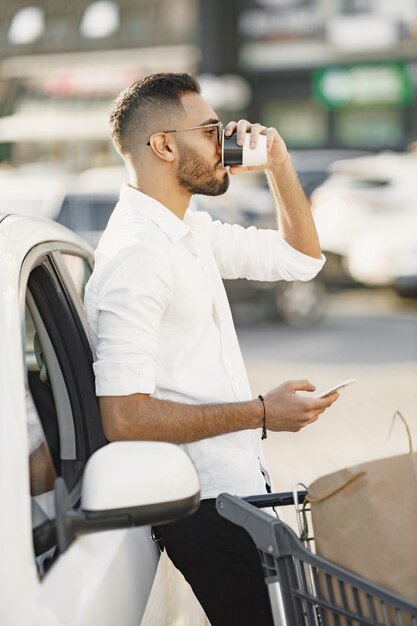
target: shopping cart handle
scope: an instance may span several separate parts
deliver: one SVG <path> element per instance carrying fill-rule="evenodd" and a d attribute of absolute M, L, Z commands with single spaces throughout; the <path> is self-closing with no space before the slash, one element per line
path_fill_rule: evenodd
<path fill-rule="evenodd" d="M 279 493 L 274 493 L 250 496 L 241 498 L 245 501 L 258 508 L 281 506 L 294 505 L 294 492 L 281 492 Z M 308 493 L 307 491 L 297 491 L 298 503 L 302 504 Z"/>
<path fill-rule="evenodd" d="M 260 509 L 237 496 L 232 495 L 228 493 L 221 493 L 216 500 L 216 509 L 220 516 L 237 525 L 245 529 L 256 542 L 257 548 L 267 553 L 271 552 L 277 544 L 274 535 L 276 526 L 285 526 L 279 518 Z M 286 541 L 278 554 L 285 554 L 288 550 L 288 542 Z"/>

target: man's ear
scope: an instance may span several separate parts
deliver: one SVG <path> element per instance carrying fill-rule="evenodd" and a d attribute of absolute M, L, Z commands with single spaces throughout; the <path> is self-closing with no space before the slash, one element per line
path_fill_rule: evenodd
<path fill-rule="evenodd" d="M 150 146 L 154 154 L 159 158 L 163 160 L 171 162 L 176 158 L 177 149 L 175 143 L 172 139 L 169 134 L 161 133 L 154 133 L 150 139 Z"/>

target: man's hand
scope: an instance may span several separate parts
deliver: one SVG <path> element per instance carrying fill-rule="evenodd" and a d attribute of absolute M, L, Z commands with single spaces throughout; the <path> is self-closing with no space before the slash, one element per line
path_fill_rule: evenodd
<path fill-rule="evenodd" d="M 310 203 L 306 196 L 295 171 L 285 143 L 276 129 L 272 127 L 268 128 L 259 124 L 252 124 L 245 119 L 238 122 L 229 122 L 225 128 L 225 135 L 229 136 L 236 131 L 238 145 L 243 145 L 246 133 L 250 131 L 250 143 L 256 147 L 260 133 L 267 136 L 267 166 L 230 166 L 230 174 L 236 174 L 248 170 L 264 170 L 272 193 L 275 199 L 277 227 L 284 238 L 293 248 L 306 255 L 318 259 L 322 259 L 320 244 L 311 211 Z"/>
<path fill-rule="evenodd" d="M 314 391 L 316 387 L 306 380 L 297 380 L 295 381 L 286 381 L 279 386 L 267 393 L 264 398 L 267 429 L 273 431 L 285 431 L 296 432 L 305 426 L 317 420 L 318 416 L 322 413 L 334 403 L 340 395 L 336 392 L 322 399 L 305 397 L 296 393 L 298 391 Z"/>
<path fill-rule="evenodd" d="M 250 131 L 250 147 L 255 148 L 258 142 L 258 138 L 260 134 L 267 136 L 268 168 L 274 167 L 278 167 L 284 163 L 289 155 L 285 144 L 282 138 L 274 127 L 266 127 L 258 123 L 252 124 L 246 120 L 241 120 L 238 122 L 229 122 L 225 128 L 225 135 L 229 136 L 236 131 L 236 140 L 238 145 L 243 146 L 246 134 Z M 230 174 L 236 174 L 242 171 L 251 170 L 264 170 L 265 166 L 230 166 Z"/>

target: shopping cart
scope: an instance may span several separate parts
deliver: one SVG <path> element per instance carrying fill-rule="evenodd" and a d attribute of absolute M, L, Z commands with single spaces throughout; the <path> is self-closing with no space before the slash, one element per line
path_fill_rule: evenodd
<path fill-rule="evenodd" d="M 241 498 L 225 493 L 219 495 L 216 502 L 217 510 L 221 516 L 242 527 L 249 533 L 258 548 L 270 597 L 275 626 L 417 626 L 417 605 L 366 580 L 318 556 L 308 549 L 287 524 L 259 509 L 303 503 L 307 492 L 303 491 L 296 496 L 291 492 Z"/>

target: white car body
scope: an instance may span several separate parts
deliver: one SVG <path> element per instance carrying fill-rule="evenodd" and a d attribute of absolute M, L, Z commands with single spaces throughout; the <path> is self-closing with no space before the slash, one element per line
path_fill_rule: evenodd
<path fill-rule="evenodd" d="M 393 286 L 399 278 L 417 275 L 416 259 L 417 255 L 417 151 L 411 150 L 405 154 L 389 153 L 336 162 L 332 168 L 332 173 L 328 180 L 315 191 L 312 198 L 315 221 L 323 251 L 342 257 L 346 269 L 356 281 L 372 286 Z"/>
<path fill-rule="evenodd" d="M 417 277 L 417 204 L 416 210 L 412 212 L 403 212 L 397 215 L 386 216 L 382 224 L 374 224 L 370 230 L 357 235 L 350 248 L 347 263 L 348 269 L 352 277 L 363 284 L 373 286 L 384 286 L 395 285 L 398 279 Z"/>
<path fill-rule="evenodd" d="M 54 257 L 65 281 L 69 278 L 60 265 L 61 251 L 69 250 L 86 260 L 91 259 L 91 248 L 80 238 L 63 227 L 46 219 L 0 214 L 0 489 L 3 513 L 0 517 L 1 555 L 0 564 L 0 623 L 4 626 L 139 626 L 154 578 L 158 560 L 158 550 L 151 540 L 149 524 L 155 522 L 150 513 L 148 522 L 143 522 L 150 507 L 165 505 L 174 512 L 174 502 L 198 493 L 198 480 L 193 466 L 180 448 L 171 444 L 130 442 L 130 454 L 126 454 L 125 442 L 106 445 L 95 452 L 87 462 L 81 489 L 82 505 L 78 510 L 84 516 L 83 510 L 104 512 L 111 518 L 116 508 L 126 507 L 134 512 L 146 511 L 138 528 L 121 528 L 77 536 L 59 556 L 43 578 L 39 576 L 34 555 L 28 456 L 29 446 L 26 397 L 28 386 L 25 370 L 25 299 L 28 276 L 45 253 L 47 263 Z M 66 283 L 73 304 L 67 308 L 81 318 L 81 299 L 77 299 L 73 286 Z M 61 450 L 66 446 L 61 438 Z"/>

